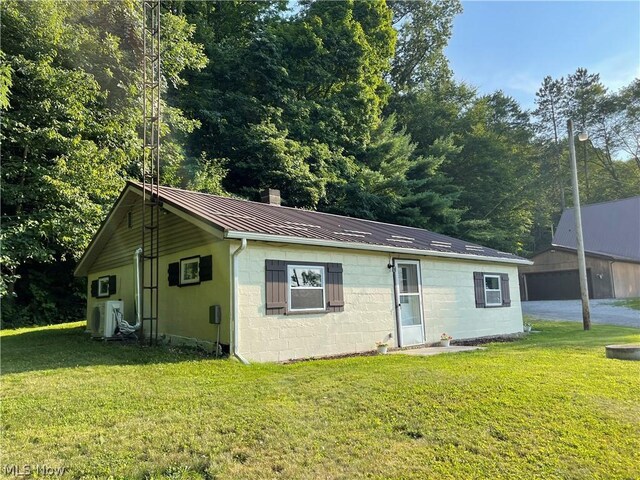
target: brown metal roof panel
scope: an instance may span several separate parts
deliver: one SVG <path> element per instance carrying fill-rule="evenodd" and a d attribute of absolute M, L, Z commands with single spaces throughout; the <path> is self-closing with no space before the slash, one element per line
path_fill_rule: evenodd
<path fill-rule="evenodd" d="M 519 259 L 513 255 L 422 229 L 396 225 L 288 207 L 271 205 L 167 187 L 160 187 L 160 198 L 224 230 L 260 234 L 283 236 L 344 243 L 403 248 L 500 258 Z"/>

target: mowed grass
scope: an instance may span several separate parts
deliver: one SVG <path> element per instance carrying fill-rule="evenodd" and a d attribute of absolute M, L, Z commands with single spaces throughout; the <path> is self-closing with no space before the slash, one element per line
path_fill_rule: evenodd
<path fill-rule="evenodd" d="M 534 322 L 534 328 L 541 331 L 516 342 L 491 344 L 483 351 L 427 357 L 392 355 L 312 361 L 286 365 L 268 364 L 241 365 L 235 361 L 210 359 L 191 352 L 89 341 L 81 324 L 2 331 L 2 464 L 64 466 L 68 478 L 347 478 L 635 479 L 640 477 L 640 363 L 605 359 L 604 344 L 640 342 L 640 330 L 600 325 L 585 333 L 577 323 Z"/>
<path fill-rule="evenodd" d="M 640 310 L 640 298 L 631 298 L 627 299 L 619 300 L 613 303 L 613 305 L 626 307 L 631 309 Z"/>

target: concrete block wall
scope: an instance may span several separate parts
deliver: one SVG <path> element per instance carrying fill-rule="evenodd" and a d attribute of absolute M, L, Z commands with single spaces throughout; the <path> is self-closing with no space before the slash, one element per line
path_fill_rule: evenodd
<path fill-rule="evenodd" d="M 428 257 L 421 260 L 426 337 L 428 343 L 439 341 L 441 334 L 445 332 L 457 339 L 465 339 L 522 332 L 522 317 L 517 266 L 508 264 L 441 259 Z M 505 273 L 509 275 L 511 307 L 476 308 L 473 278 L 473 272 L 498 273 Z"/>
<path fill-rule="evenodd" d="M 388 340 L 391 346 L 397 346 L 397 332 L 394 304 L 393 273 L 387 266 L 392 259 L 388 254 L 354 250 L 272 244 L 264 242 L 249 242 L 248 247 L 239 257 L 239 350 L 247 359 L 255 361 L 280 361 L 297 358 L 325 356 L 374 350 L 376 341 Z M 438 341 L 441 333 L 446 332 L 458 339 L 521 332 L 522 326 L 517 267 L 509 264 L 440 259 L 431 257 L 402 257 L 409 259 L 419 259 L 421 264 L 424 319 L 427 343 Z M 335 262 L 342 263 L 345 305 L 344 312 L 265 316 L 265 263 L 267 259 L 305 262 Z M 512 305 L 507 308 L 476 309 L 473 282 L 473 271 L 509 274 Z"/>
<path fill-rule="evenodd" d="M 239 258 L 239 351 L 249 359 L 255 361 L 273 361 L 374 350 L 376 341 L 388 340 L 392 334 L 391 344 L 395 346 L 395 323 L 393 305 L 393 286 L 392 275 L 387 266 L 388 258 L 375 253 L 362 253 L 340 249 L 324 249 L 250 242 L 248 248 Z M 307 262 L 334 262 L 342 264 L 345 302 L 344 312 L 265 316 L 265 263 L 267 259 Z"/>

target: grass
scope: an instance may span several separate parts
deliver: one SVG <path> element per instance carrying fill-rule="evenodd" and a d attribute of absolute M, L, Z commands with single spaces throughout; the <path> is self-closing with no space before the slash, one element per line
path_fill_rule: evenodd
<path fill-rule="evenodd" d="M 542 331 L 512 343 L 490 344 L 485 351 L 427 357 L 393 355 L 304 362 L 286 365 L 262 364 L 243 366 L 234 361 L 215 360 L 190 352 L 88 341 L 80 324 L 2 331 L 2 464 L 64 466 L 67 478 L 329 478 L 368 478 L 623 479 L 640 478 L 640 363 L 605 359 L 604 344 L 640 341 L 639 329 L 597 325 L 587 333 L 576 324 L 534 321 L 534 328 Z"/>
<path fill-rule="evenodd" d="M 613 305 L 627 307 L 627 308 L 631 308 L 636 310 L 640 310 L 640 298 L 631 298 L 627 299 L 619 300 L 613 303 Z"/>

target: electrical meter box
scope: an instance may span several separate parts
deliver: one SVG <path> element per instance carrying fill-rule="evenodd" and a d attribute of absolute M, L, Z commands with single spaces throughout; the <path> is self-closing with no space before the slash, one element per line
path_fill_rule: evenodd
<path fill-rule="evenodd" d="M 209 307 L 209 323 L 219 325 L 221 322 L 221 306 L 219 305 L 213 305 Z"/>

